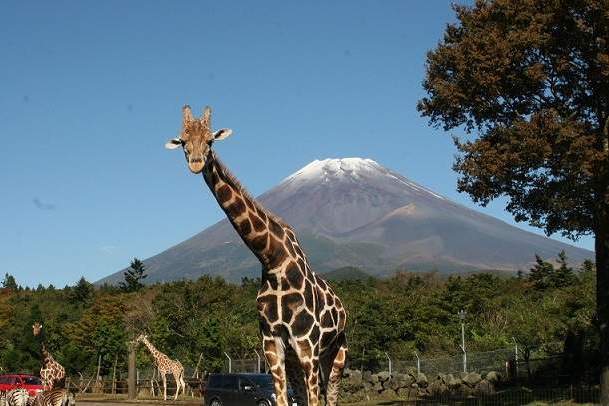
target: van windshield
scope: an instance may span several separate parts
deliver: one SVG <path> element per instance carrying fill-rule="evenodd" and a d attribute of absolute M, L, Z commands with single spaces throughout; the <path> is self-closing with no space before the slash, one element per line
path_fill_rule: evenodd
<path fill-rule="evenodd" d="M 42 383 L 40 379 L 36 377 L 25 377 L 23 378 L 25 386 L 26 385 L 42 385 Z"/>

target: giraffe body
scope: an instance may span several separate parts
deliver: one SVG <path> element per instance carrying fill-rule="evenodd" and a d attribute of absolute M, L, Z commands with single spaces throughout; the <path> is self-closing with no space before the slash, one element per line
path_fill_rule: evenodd
<path fill-rule="evenodd" d="M 63 386 L 65 378 L 65 370 L 63 366 L 56 361 L 47 349 L 42 330 L 42 323 L 36 322 L 32 327 L 34 336 L 41 337 L 41 346 L 42 366 L 40 372 L 40 376 L 43 382 L 44 389 L 52 389 L 57 385 Z"/>
<path fill-rule="evenodd" d="M 143 334 L 137 337 L 136 342 L 141 342 L 146 346 L 154 360 L 155 364 L 163 382 L 164 392 L 164 400 L 167 400 L 167 375 L 172 374 L 176 382 L 176 390 L 174 398 L 177 400 L 181 387 L 183 394 L 185 390 L 184 373 L 184 369 L 180 361 L 176 360 L 173 360 L 163 353 L 156 349 L 152 343 L 148 340 L 147 336 Z"/>
<path fill-rule="evenodd" d="M 339 298 L 322 278 L 313 272 L 292 228 L 260 205 L 239 183 L 211 150 L 212 142 L 226 137 L 232 131 L 224 129 L 211 133 L 211 111 L 207 107 L 201 119 L 194 119 L 188 105 L 184 109 L 184 127 L 180 138 L 170 141 L 167 147 L 182 146 L 191 172 L 202 173 L 205 181 L 229 220 L 244 242 L 262 264 L 261 287 L 256 298 L 265 357 L 270 366 L 273 377 L 278 406 L 288 405 L 287 380 L 293 386 L 301 405 L 319 406 L 320 391 L 324 392 L 327 406 L 337 405 L 338 385 L 346 362 L 347 346 L 345 335 L 346 312 Z"/>

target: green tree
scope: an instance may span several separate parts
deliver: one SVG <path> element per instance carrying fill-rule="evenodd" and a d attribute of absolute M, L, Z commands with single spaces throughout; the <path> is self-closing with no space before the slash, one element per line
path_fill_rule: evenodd
<path fill-rule="evenodd" d="M 541 290 L 549 289 L 552 285 L 553 276 L 555 272 L 553 264 L 549 262 L 544 261 L 539 255 L 535 255 L 536 261 L 535 265 L 531 268 L 528 276 L 528 280 L 533 283 L 536 289 Z"/>
<path fill-rule="evenodd" d="M 14 290 L 18 290 L 18 286 L 15 278 L 11 275 L 7 273 L 6 272 L 2 285 L 4 288 Z"/>
<path fill-rule="evenodd" d="M 558 232 L 574 239 L 586 234 L 594 234 L 597 272 L 597 314 L 599 318 L 600 337 L 602 403 L 609 406 L 609 12 L 609 0 L 477 0 L 473 6 L 454 6 L 458 22 L 447 26 L 443 40 L 427 57 L 427 71 L 423 85 L 428 94 L 417 104 L 421 114 L 429 118 L 431 124 L 447 130 L 461 128 L 472 136 L 465 140 L 454 139 L 459 152 L 453 168 L 459 173 L 458 190 L 467 193 L 482 206 L 502 195 L 508 197 L 507 209 L 516 219 L 543 228 L 548 235 Z"/>
<path fill-rule="evenodd" d="M 134 292 L 139 290 L 145 286 L 142 282 L 148 275 L 145 274 L 146 270 L 143 262 L 137 258 L 135 258 L 131 261 L 130 268 L 124 272 L 124 282 L 121 282 L 119 285 L 122 290 L 126 292 Z"/>
<path fill-rule="evenodd" d="M 83 277 L 81 277 L 74 287 L 72 287 L 70 292 L 69 297 L 70 302 L 75 303 L 85 303 L 91 300 L 92 296 L 94 292 L 94 286 Z"/>
<path fill-rule="evenodd" d="M 554 270 L 554 274 L 552 278 L 552 285 L 557 288 L 566 287 L 572 285 L 575 281 L 575 275 L 573 270 L 568 264 L 567 257 L 564 250 L 559 253 L 557 260 L 560 267 Z"/>

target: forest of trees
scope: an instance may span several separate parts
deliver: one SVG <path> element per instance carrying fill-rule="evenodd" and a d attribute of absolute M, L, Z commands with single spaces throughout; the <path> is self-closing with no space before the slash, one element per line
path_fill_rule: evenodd
<path fill-rule="evenodd" d="M 337 280 L 330 282 L 344 302 L 348 312 L 348 336 L 351 362 L 359 366 L 363 352 L 366 362 L 374 363 L 386 350 L 395 359 L 411 359 L 415 350 L 427 357 L 459 353 L 460 327 L 457 311 L 464 309 L 467 313 L 466 338 L 469 351 L 484 351 L 513 346 L 515 340 L 526 355 L 533 349 L 550 354 L 560 354 L 564 351 L 596 351 L 599 336 L 595 326 L 595 269 L 591 262 L 584 263 L 580 269 L 571 269 L 562 254 L 551 263 L 539 258 L 530 272 L 507 276 L 496 273 L 445 276 L 435 273 L 398 273 L 388 279 Z M 93 374 L 101 357 L 102 374 L 108 373 L 116 360 L 121 371 L 126 371 L 127 343 L 141 332 L 147 332 L 159 349 L 180 360 L 186 367 L 194 368 L 202 352 L 205 371 L 221 370 L 225 351 L 235 358 L 253 358 L 255 350 L 260 348 L 255 300 L 259 281 L 246 279 L 239 285 L 204 276 L 196 281 L 183 281 L 145 286 L 133 282 L 128 287 L 94 286 L 83 278 L 73 286 L 58 289 L 54 287 L 24 288 L 8 273 L 0 291 L 0 365 L 7 371 L 37 372 L 39 365 L 39 345 L 32 335 L 31 325 L 41 319 L 46 330 L 46 341 L 55 358 L 65 366 L 69 374 Z M 137 359 L 141 366 L 150 365 L 149 355 L 141 348 Z M 575 341 L 580 348 L 572 348 Z"/>

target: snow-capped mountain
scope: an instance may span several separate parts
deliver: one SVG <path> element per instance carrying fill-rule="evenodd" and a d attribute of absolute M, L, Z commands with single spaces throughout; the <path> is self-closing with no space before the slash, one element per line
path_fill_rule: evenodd
<path fill-rule="evenodd" d="M 315 270 L 322 273 L 346 266 L 358 267 L 373 275 L 391 275 L 396 269 L 423 270 L 436 269 L 441 272 L 455 272 L 473 270 L 501 270 L 512 271 L 528 269 L 536 253 L 546 258 L 554 258 L 563 248 L 573 262 L 578 263 L 594 256 L 592 252 L 524 231 L 499 220 L 464 207 L 382 166 L 373 160 L 358 158 L 316 160 L 286 178 L 275 187 L 257 198 L 263 205 L 284 219 L 295 228 Z M 231 281 L 239 281 L 243 276 L 254 277 L 259 275 L 260 265 L 254 256 L 249 252 L 227 220 L 224 219 L 189 239 L 145 261 L 149 271 L 148 282 L 198 277 L 204 274 L 219 275 Z M 113 282 L 122 279 L 121 271 L 101 281 Z M 205 188 L 201 190 L 209 198 L 213 198 Z"/>

